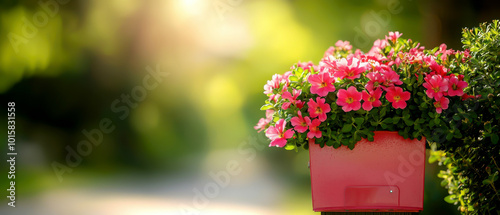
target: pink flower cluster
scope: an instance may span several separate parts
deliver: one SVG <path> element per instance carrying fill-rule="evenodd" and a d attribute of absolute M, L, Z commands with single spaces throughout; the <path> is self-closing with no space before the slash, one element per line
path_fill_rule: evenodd
<path fill-rule="evenodd" d="M 460 96 L 464 99 L 471 97 L 463 92 L 468 85 L 464 80 L 463 75 L 448 74 L 448 68 L 444 66 L 442 62 L 447 60 L 450 55 L 458 54 L 467 57 L 469 51 L 462 52 L 446 49 L 446 45 L 441 45 L 439 50 L 431 55 L 424 53 L 425 48 L 418 44 L 404 51 L 393 51 L 395 46 L 402 34 L 398 32 L 391 32 L 384 39 L 375 41 L 373 46 L 368 53 L 362 53 L 359 49 L 352 52 L 352 46 L 346 41 L 339 41 L 327 50 L 319 64 L 315 65 L 311 62 L 300 62 L 283 75 L 275 74 L 264 87 L 264 93 L 269 97 L 268 102 L 282 110 L 266 110 L 266 118 L 262 118 L 254 128 L 260 131 L 266 130 L 266 135 L 271 141 L 270 146 L 285 147 L 289 138 L 296 138 L 296 135 L 305 133 L 310 142 L 323 136 L 320 126 L 327 120 L 333 105 L 340 106 L 343 112 L 357 111 L 361 109 L 368 111 L 386 104 L 396 109 L 405 109 L 412 95 L 410 91 L 405 91 L 402 79 L 397 71 L 401 71 L 400 65 L 414 65 L 414 72 L 417 79 L 421 74 L 424 79 L 425 94 L 434 100 L 433 104 L 438 114 L 447 109 L 450 101 L 447 97 Z M 296 68 L 302 68 L 302 74 L 296 74 Z M 279 115 L 279 121 L 273 120 L 273 115 Z M 404 81 L 409 80 L 406 74 Z M 291 123 L 287 127 L 287 119 Z"/>
<path fill-rule="evenodd" d="M 426 89 L 426 93 L 429 98 L 432 98 L 436 101 L 433 103 L 437 113 L 442 113 L 442 109 L 443 110 L 447 109 L 449 104 L 449 99 L 445 96 L 460 96 L 460 97 L 464 95 L 464 89 L 468 86 L 467 82 L 463 81 L 463 74 L 458 77 L 452 74 L 443 76 L 433 72 L 425 77 L 425 82 L 423 85 Z"/>

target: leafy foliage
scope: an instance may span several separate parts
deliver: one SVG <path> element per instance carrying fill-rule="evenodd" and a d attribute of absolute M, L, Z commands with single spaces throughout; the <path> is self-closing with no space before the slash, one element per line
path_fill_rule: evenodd
<path fill-rule="evenodd" d="M 499 192 L 500 184 L 499 176 L 500 172 L 500 145 L 499 141 L 500 127 L 500 30 L 498 19 L 490 23 L 484 23 L 475 29 L 463 29 L 462 40 L 465 49 L 469 49 L 471 58 L 467 63 L 460 65 L 460 69 L 465 76 L 465 80 L 470 83 L 470 92 L 479 97 L 475 100 L 470 100 L 452 108 L 458 110 L 455 114 L 448 114 L 452 120 L 456 122 L 453 128 L 463 134 L 460 138 L 455 136 L 446 141 L 435 140 L 436 144 L 432 148 L 432 152 L 429 162 L 438 161 L 447 167 L 447 171 L 442 171 L 438 176 L 444 179 L 441 184 L 449 190 L 450 195 L 444 199 L 448 202 L 459 205 L 458 209 L 464 214 L 500 214 L 500 196 Z"/>

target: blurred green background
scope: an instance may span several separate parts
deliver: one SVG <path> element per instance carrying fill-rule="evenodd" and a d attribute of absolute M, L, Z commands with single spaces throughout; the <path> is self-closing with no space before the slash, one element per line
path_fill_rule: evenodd
<path fill-rule="evenodd" d="M 145 0 L 90 0 L 86 1 L 68 0 L 10 0 L 0 2 L 0 100 L 4 106 L 0 111 L 7 116 L 7 102 L 16 101 L 16 134 L 18 155 L 16 165 L 16 208 L 9 208 L 5 197 L 0 206 L 1 214 L 312 214 L 307 151 L 294 152 L 268 147 L 263 133 L 257 134 L 252 128 L 265 113 L 259 110 L 264 101 L 263 86 L 273 74 L 286 72 L 298 60 L 318 62 L 326 49 L 338 40 L 348 40 L 356 48 L 368 51 L 373 41 L 386 35 L 388 31 L 397 31 L 429 48 L 445 43 L 451 48 L 460 49 L 461 27 L 475 27 L 478 23 L 500 18 L 500 7 L 495 1 L 443 1 L 379 0 L 375 1 L 237 0 Z M 102 143 L 91 148 L 78 164 L 59 178 L 53 168 L 54 162 L 67 166 L 68 147 L 77 151 L 78 143 L 89 139 L 81 131 L 98 129 L 102 119 L 109 119 L 116 129 L 102 136 Z M 436 175 L 442 167 L 426 164 L 425 214 L 456 214 L 456 207 L 442 201 L 447 194 Z M 228 183 L 214 187 L 213 174 L 229 174 Z M 9 181 L 5 175 L 0 180 L 0 185 L 6 197 Z M 239 173 L 231 176 L 225 169 L 236 162 Z M 0 172 L 7 175 L 9 164 L 2 162 Z M 205 190 L 214 195 L 201 198 L 197 193 Z M 147 67 L 164 75 L 155 78 Z M 7 143 L 0 150 L 6 160 Z M 7 121 L 5 117 L 0 121 L 5 132 Z M 6 141 L 6 133 L 1 131 L 0 137 Z"/>

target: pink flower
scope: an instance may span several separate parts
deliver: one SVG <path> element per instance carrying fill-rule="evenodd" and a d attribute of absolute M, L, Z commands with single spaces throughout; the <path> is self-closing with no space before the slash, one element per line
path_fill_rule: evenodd
<path fill-rule="evenodd" d="M 310 130 L 307 135 L 308 138 L 311 139 L 315 137 L 317 138 L 321 138 L 322 134 L 323 133 L 319 130 L 319 126 L 321 123 L 321 121 L 317 119 L 315 119 L 311 122 L 309 118 L 308 122 L 309 130 Z"/>
<path fill-rule="evenodd" d="M 308 109 L 309 113 L 312 118 L 317 117 L 322 122 L 326 120 L 326 113 L 330 112 L 331 110 L 330 106 L 329 104 L 325 104 L 325 99 L 320 97 L 316 97 L 316 102 L 312 99 L 307 103 L 309 108 Z"/>
<path fill-rule="evenodd" d="M 389 32 L 389 36 L 384 37 L 387 39 L 385 40 L 390 40 L 394 43 L 395 43 L 397 39 L 401 36 L 402 36 L 402 33 L 400 33 L 398 31 L 394 32 Z"/>
<path fill-rule="evenodd" d="M 440 99 L 435 102 L 434 103 L 434 107 L 436 108 L 436 112 L 438 113 L 442 113 L 442 109 L 443 110 L 448 108 L 449 100 L 449 99 L 443 96 L 444 97 L 438 98 Z"/>
<path fill-rule="evenodd" d="M 465 94 L 461 96 L 462 101 L 464 101 L 468 99 L 477 99 L 481 97 L 481 95 L 477 95 L 475 96 L 466 94 L 468 93 L 463 93 Z"/>
<path fill-rule="evenodd" d="M 366 77 L 370 79 L 369 80 L 367 83 L 365 87 L 367 90 L 372 91 L 375 89 L 379 88 L 385 81 L 380 73 L 376 72 L 371 72 L 366 75 Z"/>
<path fill-rule="evenodd" d="M 275 126 L 271 126 L 267 129 L 266 134 L 266 135 L 271 141 L 269 147 L 274 146 L 280 147 L 284 147 L 286 144 L 288 139 L 292 137 L 294 133 L 293 129 L 289 129 L 285 131 L 285 128 L 286 122 L 284 119 L 280 119 L 276 124 Z"/>
<path fill-rule="evenodd" d="M 341 50 L 345 50 L 347 51 L 352 49 L 352 45 L 350 45 L 349 41 L 346 41 L 338 40 L 335 44 L 336 47 Z"/>
<path fill-rule="evenodd" d="M 449 80 L 448 95 L 451 96 L 461 96 L 464 94 L 463 89 L 467 87 L 468 85 L 468 83 L 464 81 L 460 81 L 458 77 L 452 76 Z"/>
<path fill-rule="evenodd" d="M 335 82 L 334 77 L 331 77 L 330 73 L 326 72 L 321 72 L 323 73 L 310 75 L 308 78 L 308 80 L 311 84 L 310 92 L 314 94 L 316 94 L 320 96 L 325 96 L 330 92 L 336 91 L 335 90 L 335 88 L 333 84 Z"/>
<path fill-rule="evenodd" d="M 333 55 L 335 51 L 335 47 L 331 46 L 325 51 L 324 56 L 324 58 L 328 58 L 326 57 Z"/>
<path fill-rule="evenodd" d="M 300 133 L 304 133 L 308 128 L 307 120 L 310 122 L 309 116 L 308 118 L 307 115 L 304 119 L 304 117 L 302 117 L 301 111 L 298 111 L 298 116 L 291 119 L 291 123 L 295 130 Z"/>
<path fill-rule="evenodd" d="M 406 101 L 410 99 L 411 94 L 408 92 L 403 92 L 403 89 L 399 87 L 395 87 L 389 89 L 386 95 L 387 100 L 392 103 L 392 106 L 397 109 L 398 108 L 403 109 L 407 106 Z"/>
<path fill-rule="evenodd" d="M 375 91 L 371 91 L 371 90 L 367 92 L 366 91 L 362 91 L 362 95 L 364 102 L 362 106 L 364 110 L 369 111 L 374 107 L 378 107 L 382 104 L 380 100 L 379 100 L 382 94 L 382 90 L 379 88 L 378 87 Z"/>
<path fill-rule="evenodd" d="M 446 75 L 448 71 L 448 70 L 445 66 L 439 65 L 434 59 L 432 62 L 431 60 L 429 67 L 430 67 L 432 71 L 437 73 L 437 75 L 446 76 Z"/>
<path fill-rule="evenodd" d="M 257 124 L 257 125 L 253 127 L 255 128 L 253 129 L 258 130 L 259 133 L 266 128 L 269 123 L 273 119 L 273 115 L 275 111 L 270 109 L 267 110 L 266 111 L 266 118 L 261 118 Z"/>
<path fill-rule="evenodd" d="M 260 118 L 262 119 L 259 119 L 259 121 L 255 127 L 254 125 L 254 129 L 257 130 L 258 130 L 259 133 L 266 128 L 270 121 L 264 118 Z"/>
<path fill-rule="evenodd" d="M 267 109 L 269 110 L 266 110 L 266 119 L 271 120 L 273 119 L 273 116 L 275 111 L 271 109 Z"/>
<path fill-rule="evenodd" d="M 289 108 L 291 104 L 292 104 L 296 105 L 297 101 L 297 97 L 301 94 L 301 90 L 299 90 L 293 89 L 293 96 L 289 91 L 285 91 L 282 96 L 282 98 L 287 100 L 290 102 L 284 102 L 282 105 L 282 109 L 285 110 Z"/>
<path fill-rule="evenodd" d="M 279 93 L 280 94 L 284 91 L 286 91 L 289 84 L 289 82 L 288 78 L 291 74 L 291 72 L 287 72 L 283 75 L 281 75 L 277 74 L 273 75 L 272 80 L 267 81 L 267 83 L 264 87 L 264 94 L 268 95 L 270 100 L 277 101 L 280 97 Z M 281 92 L 278 92 L 277 89 L 281 88 L 282 86 Z"/>
<path fill-rule="evenodd" d="M 441 58 L 439 58 L 443 61 L 446 61 L 449 55 L 454 55 L 456 52 L 452 49 L 448 49 L 447 51 L 447 47 L 445 43 L 441 44 L 438 51 L 437 50 L 435 54 L 436 58 L 439 54 L 441 54 Z"/>
<path fill-rule="evenodd" d="M 348 59 L 343 58 L 337 61 L 336 64 L 336 70 L 334 74 L 333 73 L 334 77 L 340 78 L 342 79 L 346 78 L 354 80 L 355 79 L 360 77 L 360 74 L 367 70 L 366 66 L 367 64 L 368 63 L 363 63 L 358 60 L 357 58 L 352 57 Z"/>
<path fill-rule="evenodd" d="M 346 112 L 353 110 L 355 111 L 360 109 L 361 105 L 360 101 L 362 98 L 362 93 L 358 92 L 356 88 L 352 86 L 347 89 L 349 90 L 341 89 L 339 90 L 337 94 L 338 100 L 337 98 L 336 104 L 343 107 L 341 108 Z"/>
<path fill-rule="evenodd" d="M 268 80 L 266 85 L 264 85 L 264 94 L 268 95 L 273 93 L 273 90 L 279 88 L 280 86 L 281 79 L 281 75 L 277 74 L 276 74 L 272 76 L 272 80 Z"/>
<path fill-rule="evenodd" d="M 401 85 L 403 82 L 398 78 L 400 78 L 398 74 L 389 67 L 380 67 L 379 69 L 383 77 L 384 82 L 382 87 L 385 91 L 388 88 L 394 87 L 396 85 Z"/>
<path fill-rule="evenodd" d="M 374 43 L 371 49 L 368 53 L 369 54 L 376 54 L 380 53 L 380 51 L 388 45 L 388 42 L 385 40 L 383 40 L 377 39 Z"/>
<path fill-rule="evenodd" d="M 444 95 L 442 94 L 448 90 L 448 83 L 447 79 L 443 79 L 441 75 L 433 75 L 430 77 L 428 76 L 424 78 L 426 82 L 422 85 L 427 89 L 426 93 L 429 98 L 433 98 L 437 100 Z"/>
<path fill-rule="evenodd" d="M 312 68 L 314 70 L 316 70 L 316 67 L 313 62 L 309 61 L 310 62 L 301 62 L 299 61 L 296 66 L 300 67 L 305 71 L 306 71 Z M 293 67 L 292 68 L 293 70 Z"/>

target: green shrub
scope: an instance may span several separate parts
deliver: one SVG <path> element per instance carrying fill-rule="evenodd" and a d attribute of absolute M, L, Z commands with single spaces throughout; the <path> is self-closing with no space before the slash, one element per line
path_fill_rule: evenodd
<path fill-rule="evenodd" d="M 464 48 L 470 50 L 470 59 L 460 67 L 469 85 L 468 93 L 476 97 L 450 109 L 459 110 L 459 114 L 453 114 L 450 122 L 464 135 L 460 138 L 453 138 L 451 140 L 435 141 L 429 162 L 438 161 L 447 167 L 447 171 L 442 171 L 438 176 L 444 179 L 441 184 L 449 190 L 450 195 L 444 199 L 448 202 L 459 205 L 458 209 L 464 214 L 500 214 L 500 184 L 498 179 L 500 172 L 500 145 L 499 140 L 500 124 L 500 29 L 498 19 L 490 23 L 484 23 L 475 29 L 463 29 L 462 41 Z"/>

